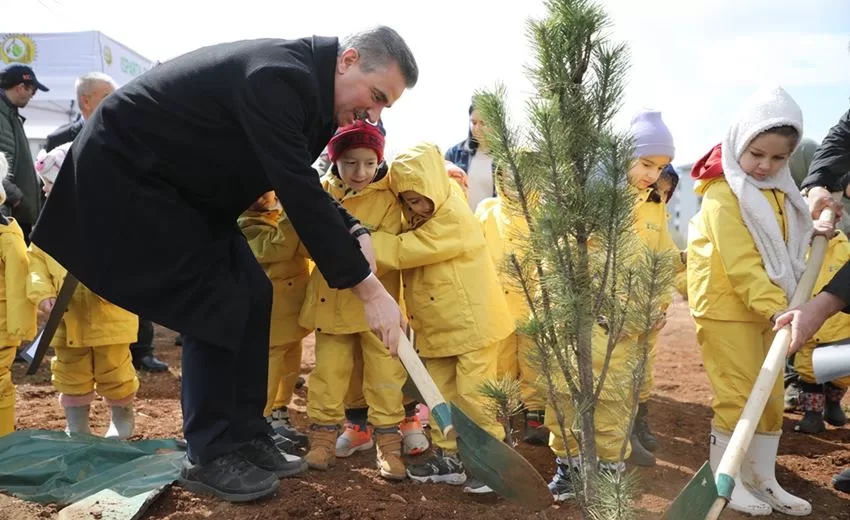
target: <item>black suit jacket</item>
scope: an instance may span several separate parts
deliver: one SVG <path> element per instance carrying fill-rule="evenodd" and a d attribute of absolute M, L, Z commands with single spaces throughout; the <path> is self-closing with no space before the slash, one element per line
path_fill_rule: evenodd
<path fill-rule="evenodd" d="M 258 267 L 236 225 L 236 218 L 263 193 L 274 188 L 301 239 L 331 287 L 348 289 L 368 276 L 369 268 L 348 228 L 356 222 L 323 190 L 311 165 L 335 131 L 334 84 L 338 39 L 315 37 L 295 40 L 252 40 L 208 46 L 157 66 L 106 98 L 81 131 L 64 163 L 32 239 L 97 294 L 129 310 L 168 327 L 235 350 L 241 344 L 254 291 L 260 290 L 246 273 Z"/>
<path fill-rule="evenodd" d="M 80 117 L 75 121 L 62 126 L 47 136 L 45 148 L 47 152 L 48 152 L 57 147 L 69 142 L 73 142 L 82 129 L 83 128 L 84 120 Z"/>

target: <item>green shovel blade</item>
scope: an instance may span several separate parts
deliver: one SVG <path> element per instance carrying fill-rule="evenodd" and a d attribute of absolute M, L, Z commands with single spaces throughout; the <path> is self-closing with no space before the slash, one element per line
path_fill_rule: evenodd
<path fill-rule="evenodd" d="M 530 463 L 506 444 L 493 437 L 480 427 L 455 405 L 451 404 L 452 420 L 458 436 L 457 442 L 459 455 L 465 466 L 473 476 L 487 485 L 495 492 L 512 502 L 535 511 L 543 510 L 553 505 L 553 497 L 549 490 L 546 482 Z"/>
<path fill-rule="evenodd" d="M 662 520 L 704 520 L 715 501 L 719 497 L 714 475 L 707 461 L 692 478 L 663 515 Z"/>

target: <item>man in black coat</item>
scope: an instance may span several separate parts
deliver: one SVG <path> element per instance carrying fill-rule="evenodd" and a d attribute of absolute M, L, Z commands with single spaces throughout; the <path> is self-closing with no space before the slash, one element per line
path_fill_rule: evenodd
<path fill-rule="evenodd" d="M 231 501 L 253 500 L 275 493 L 280 477 L 304 471 L 304 462 L 275 450 L 264 416 L 272 287 L 236 225 L 237 216 L 263 193 L 274 188 L 298 234 L 331 287 L 351 290 L 362 300 L 370 326 L 395 353 L 403 320 L 399 307 L 374 275 L 374 257 L 368 232 L 323 190 L 311 165 L 338 127 L 359 118 L 373 121 L 418 80 L 418 67 L 407 45 L 394 30 L 382 26 L 339 40 L 321 37 L 286 40 L 265 39 L 221 44 L 201 49 L 158 65 L 106 98 L 82 130 L 65 161 L 32 238 L 91 290 L 116 304 L 184 334 L 182 388 L 184 432 L 189 448 L 180 483 L 189 490 L 207 492 Z"/>
<path fill-rule="evenodd" d="M 850 197 L 850 111 L 847 111 L 836 125 L 832 127 L 813 157 L 808 176 L 802 182 L 803 193 L 807 197 L 814 219 L 819 218 L 821 211 L 827 207 L 832 208 L 839 216 L 843 210 L 843 206 L 832 199 L 831 192 L 841 192 L 846 197 Z M 797 308 L 777 317 L 775 331 L 790 324 L 792 340 L 789 355 L 800 349 L 821 327 L 828 318 L 839 312 L 850 313 L 850 261 L 838 272 L 822 291 L 811 300 Z M 840 491 L 850 493 L 850 468 L 833 478 L 833 486 Z M 847 214 L 842 218 L 850 218 Z"/>

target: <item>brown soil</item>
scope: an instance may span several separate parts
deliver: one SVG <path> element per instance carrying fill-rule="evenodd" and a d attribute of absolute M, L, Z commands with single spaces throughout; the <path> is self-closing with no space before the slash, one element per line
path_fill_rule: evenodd
<path fill-rule="evenodd" d="M 503 519 L 547 518 L 552 519 L 579 518 L 572 505 L 553 506 L 544 514 L 531 514 L 498 498 L 473 498 L 450 486 L 416 484 L 411 482 L 389 483 L 380 478 L 375 468 L 373 451 L 340 461 L 330 472 L 308 472 L 302 477 L 283 481 L 279 495 L 267 501 L 248 505 L 232 505 L 207 497 L 194 496 L 175 486 L 168 489 L 144 517 L 153 520 L 223 519 L 244 520 L 325 518 L 340 519 L 385 519 L 478 518 Z M 656 468 L 638 470 L 642 492 L 636 503 L 642 518 L 656 518 L 707 459 L 711 395 L 685 302 L 675 302 L 672 315 L 661 336 L 656 371 L 656 389 L 651 404 L 651 424 L 663 443 Z M 846 496 L 831 490 L 830 477 L 850 464 L 850 428 L 832 428 L 816 438 L 792 432 L 799 415 L 787 415 L 778 466 L 779 481 L 790 491 L 811 501 L 815 510 L 810 518 L 829 520 L 850 519 L 850 505 Z M 174 333 L 158 327 L 156 335 L 156 354 L 172 367 L 166 374 L 142 374 L 137 403 L 137 430 L 143 438 L 179 437 L 181 432 L 180 391 L 180 348 L 174 345 Z M 46 363 L 35 376 L 25 377 L 23 365 L 16 364 L 13 373 L 18 395 L 17 428 L 62 429 L 64 424 Z M 0 519 L 53 518 L 57 508 L 28 504 L 0 495 Z M 549 480 L 555 466 L 549 449 L 522 446 L 518 450 Z M 298 390 L 292 405 L 294 423 L 304 428 L 306 387 Z M 108 409 L 102 401 L 94 404 L 94 431 L 103 434 L 108 422 Z M 301 371 L 307 377 L 314 361 L 308 340 Z M 727 510 L 723 519 L 746 518 Z"/>

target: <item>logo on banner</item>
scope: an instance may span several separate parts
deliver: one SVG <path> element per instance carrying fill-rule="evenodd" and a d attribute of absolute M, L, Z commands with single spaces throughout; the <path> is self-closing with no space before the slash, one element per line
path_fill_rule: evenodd
<path fill-rule="evenodd" d="M 37 48 L 33 39 L 25 34 L 16 34 L 7 34 L 0 36 L 0 58 L 6 63 L 22 63 L 26 64 L 31 63 L 36 59 L 37 53 Z"/>
<path fill-rule="evenodd" d="M 109 46 L 105 46 L 103 50 L 103 58 L 106 65 L 111 66 L 113 59 L 111 48 Z"/>

